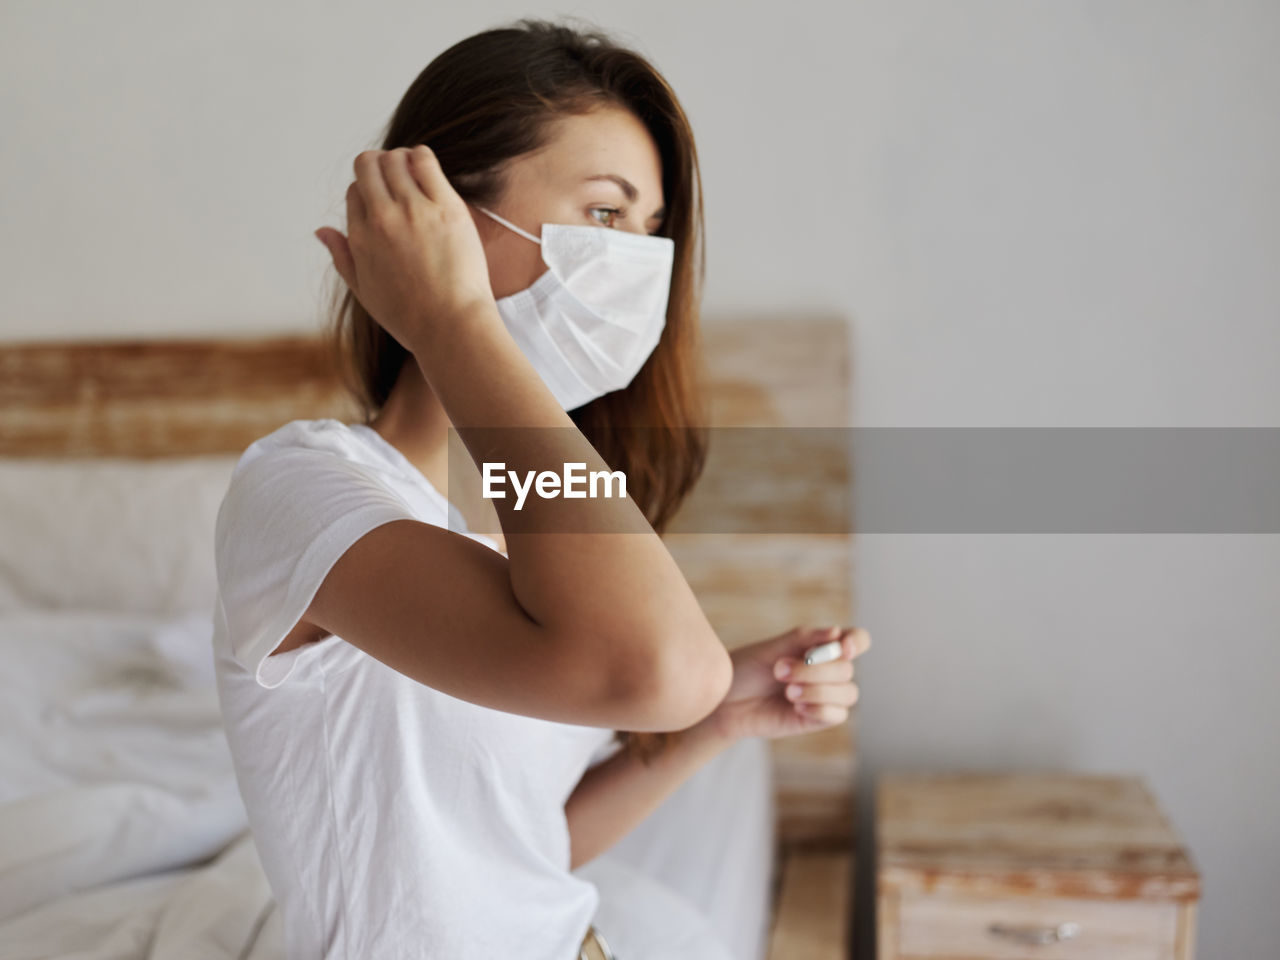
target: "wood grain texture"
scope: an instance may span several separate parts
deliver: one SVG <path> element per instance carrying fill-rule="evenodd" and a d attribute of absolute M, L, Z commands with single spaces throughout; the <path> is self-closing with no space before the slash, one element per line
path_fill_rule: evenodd
<path fill-rule="evenodd" d="M 1022 960 L 1030 954 L 1045 960 L 1174 960 L 1178 906 L 1175 902 L 1048 897 L 995 897 L 907 894 L 900 900 L 899 951 L 905 957 L 982 957 L 986 960 Z M 1078 935 L 1056 942 L 1027 944 L 1012 934 L 1049 932 L 1068 922 L 1080 925 Z"/>
<path fill-rule="evenodd" d="M 876 792 L 876 881 L 879 960 L 913 958 L 1021 958 L 1031 953 L 1048 958 L 1106 958 L 1116 960 L 1192 960 L 1195 912 L 1200 893 L 1200 875 L 1164 813 L 1140 778 L 1054 771 L 911 773 L 889 771 L 879 775 Z M 1080 923 L 1082 930 L 1073 940 L 1029 946 L 992 933 L 992 923 L 1014 930 L 1044 929 L 1066 922 Z"/>
<path fill-rule="evenodd" d="M 1198 899 L 1200 878 L 1184 847 L 1140 778 L 1049 772 L 1024 773 L 885 774 L 879 779 L 876 801 L 880 883 L 904 891 L 930 892 L 943 889 L 986 894 L 1027 894 L 1109 898 Z"/>
<path fill-rule="evenodd" d="M 876 893 L 876 960 L 901 960 L 902 956 L 898 947 L 898 934 L 900 927 L 899 905 L 900 897 L 896 891 L 885 888 Z"/>
<path fill-rule="evenodd" d="M 355 410 L 338 383 L 336 373 L 316 336 L 295 335 L 248 339 L 120 340 L 4 344 L 0 349 L 0 457 L 101 457 L 146 458 L 235 453 L 292 419 L 322 417 L 355 418 Z"/>
<path fill-rule="evenodd" d="M 1180 906 L 1178 917 L 1174 954 L 1175 960 L 1193 960 L 1196 942 L 1196 933 L 1198 910 L 1198 902 L 1184 901 Z"/>
<path fill-rule="evenodd" d="M 852 855 L 847 850 L 842 852 L 816 852 L 794 851 L 785 856 L 781 864 L 780 894 L 767 952 L 767 960 L 847 960 L 850 937 L 850 924 L 853 871 Z"/>

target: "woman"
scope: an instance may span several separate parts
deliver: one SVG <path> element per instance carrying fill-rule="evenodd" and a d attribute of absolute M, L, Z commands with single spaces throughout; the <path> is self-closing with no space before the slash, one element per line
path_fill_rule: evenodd
<path fill-rule="evenodd" d="M 237 466 L 217 518 L 218 600 L 214 644 L 224 721 L 252 831 L 282 916 L 288 958 L 510 957 L 557 960 L 608 955 L 593 924 L 599 892 L 573 873 L 636 825 L 707 759 L 741 737 L 799 734 L 843 721 L 855 697 L 851 659 L 867 645 L 865 630 L 797 630 L 727 653 L 658 535 L 697 477 L 704 453 L 693 373 L 701 212 L 693 137 L 675 95 L 645 59 L 594 33 L 531 19 L 465 39 L 433 60 L 404 95 L 379 150 L 361 152 L 347 196 L 348 234 L 318 229 L 345 287 L 336 300 L 334 333 L 369 421 L 296 420 L 249 446 Z M 628 497 L 490 499 L 503 534 L 482 536 L 448 494 L 447 430 L 455 429 L 478 468 L 497 461 L 518 474 L 572 464 L 625 474 Z M 798 660 L 808 646 L 839 640 L 839 659 L 813 666 Z M 626 746 L 591 766 L 618 729 Z"/>

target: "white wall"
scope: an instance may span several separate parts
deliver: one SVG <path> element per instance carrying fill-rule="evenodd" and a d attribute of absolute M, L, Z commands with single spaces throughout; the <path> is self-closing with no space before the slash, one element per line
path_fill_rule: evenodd
<path fill-rule="evenodd" d="M 514 4 L 44 3 L 7 1 L 0 9 L 0 169 L 4 177 L 2 339 L 267 332 L 313 325 L 327 256 L 310 231 L 340 221 L 352 157 L 374 139 L 406 86 L 435 53 L 467 34 L 527 13 L 588 15 L 652 56 L 683 98 L 699 136 L 709 219 L 708 311 L 839 311 L 850 319 L 856 350 L 856 421 L 863 426 L 1277 426 L 1280 373 L 1280 6 L 1256 2 L 829 2 L 609 2 L 532 8 Z M 949 536 L 863 535 L 855 590 L 876 646 L 859 665 L 863 829 L 876 772 L 887 767 L 1046 766 L 1144 775 L 1205 873 L 1200 956 L 1262 958 L 1279 942 L 1280 830 L 1269 819 L 1280 794 L 1280 718 L 1269 685 L 1280 676 L 1280 554 L 1275 536 Z"/>
<path fill-rule="evenodd" d="M 988 3 L 860 4 L 843 25 L 847 76 L 827 107 L 843 116 L 848 192 L 840 214 L 856 349 L 857 422 L 870 426 L 1280 426 L 1280 11 L 1275 3 Z M 1203 872 L 1200 957 L 1276 957 L 1280 876 L 1280 710 L 1271 689 L 1280 675 L 1280 538 L 1274 536 L 1110 535 L 873 535 L 859 538 L 857 584 L 860 617 L 878 642 L 860 667 L 861 827 L 871 830 L 871 782 L 883 768 L 1053 767 L 1144 776 Z"/>

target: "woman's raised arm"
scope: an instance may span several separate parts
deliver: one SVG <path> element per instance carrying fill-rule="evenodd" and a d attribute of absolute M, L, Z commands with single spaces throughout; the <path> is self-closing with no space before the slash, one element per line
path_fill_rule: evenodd
<path fill-rule="evenodd" d="M 730 684 L 732 663 L 670 553 L 630 497 L 542 498 L 534 495 L 517 512 L 513 497 L 493 500 L 507 546 L 507 558 L 459 534 L 413 520 L 388 523 L 367 533 L 333 566 L 304 619 L 340 636 L 410 676 L 462 698 L 514 712 L 573 722 L 642 731 L 680 729 L 714 710 Z M 485 462 L 503 462 L 506 470 L 563 472 L 565 463 L 584 463 L 586 472 L 610 469 L 559 404 L 502 324 L 493 296 L 482 244 L 466 204 L 447 181 L 432 151 L 420 146 L 362 153 L 356 160 L 357 181 L 348 192 L 349 240 L 326 240 L 341 275 L 365 309 L 412 354 L 481 472 Z"/>

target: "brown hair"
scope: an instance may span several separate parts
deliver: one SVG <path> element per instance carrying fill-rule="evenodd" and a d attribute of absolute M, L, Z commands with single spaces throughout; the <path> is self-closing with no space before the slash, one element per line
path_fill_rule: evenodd
<path fill-rule="evenodd" d="M 410 85 L 386 127 L 381 150 L 426 143 L 433 150 L 451 184 L 465 200 L 482 205 L 494 203 L 504 191 L 503 162 L 542 147 L 552 120 L 605 105 L 624 106 L 646 125 L 661 156 L 665 214 L 659 234 L 674 240 L 674 258 L 666 323 L 658 345 L 629 385 L 568 412 L 570 417 L 611 468 L 625 472 L 630 494 L 659 535 L 698 479 L 704 466 L 707 444 L 698 331 L 699 290 L 705 274 L 704 226 L 699 167 L 690 124 L 670 85 L 642 55 L 620 46 L 599 29 L 580 29 L 542 19 L 527 18 L 462 39 L 435 57 Z M 342 283 L 335 286 L 327 332 L 346 382 L 369 420 L 385 402 L 410 354 L 377 324 Z M 673 733 L 617 732 L 624 746 L 646 762 L 673 738 Z"/>

